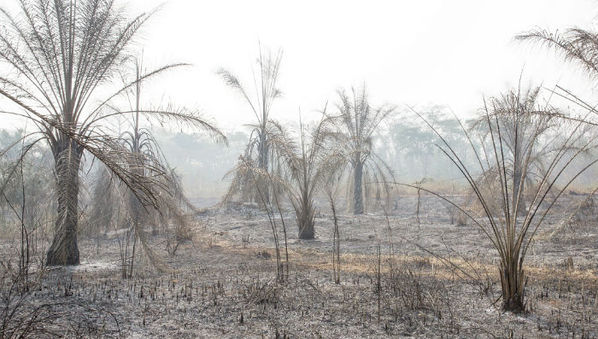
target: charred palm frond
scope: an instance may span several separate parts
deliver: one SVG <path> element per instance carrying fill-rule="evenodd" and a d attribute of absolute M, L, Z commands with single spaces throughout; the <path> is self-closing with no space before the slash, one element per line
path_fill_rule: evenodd
<path fill-rule="evenodd" d="M 598 79 L 598 33 L 580 28 L 569 28 L 562 31 L 553 31 L 537 28 L 527 32 L 521 33 L 515 37 L 516 40 L 528 42 L 553 50 L 563 58 L 565 62 L 575 64 L 582 68 L 589 76 L 594 81 Z M 569 90 L 557 85 L 552 93 L 592 113 L 592 119 L 585 119 L 585 123 L 593 126 L 597 126 L 596 119 L 598 112 L 595 105 L 591 105 L 586 101 L 580 98 Z M 573 117 L 564 117 L 567 119 L 575 121 L 580 119 Z"/>
<path fill-rule="evenodd" d="M 575 63 L 582 67 L 586 71 L 595 79 L 598 77 L 598 33 L 578 28 L 571 28 L 567 29 L 562 32 L 553 32 L 539 28 L 518 35 L 514 38 L 521 41 L 528 41 L 548 48 L 553 49 L 563 57 L 565 61 Z"/>

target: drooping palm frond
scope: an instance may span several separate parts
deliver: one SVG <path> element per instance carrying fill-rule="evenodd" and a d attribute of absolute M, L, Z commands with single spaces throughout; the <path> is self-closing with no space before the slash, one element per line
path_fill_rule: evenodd
<path fill-rule="evenodd" d="M 580 28 L 575 27 L 566 29 L 562 32 L 556 31 L 552 32 L 544 29 L 538 28 L 520 34 L 515 37 L 516 40 L 530 42 L 546 48 L 554 50 L 558 54 L 567 62 L 575 64 L 584 69 L 593 81 L 598 80 L 598 33 Z M 583 119 L 585 124 L 596 126 L 597 124 L 595 119 L 598 114 L 595 105 L 591 105 L 570 91 L 558 85 L 557 85 L 552 93 L 592 113 L 593 119 Z M 574 117 L 565 117 L 566 119 L 575 121 L 581 119 Z"/>
<path fill-rule="evenodd" d="M 598 77 L 598 34 L 594 32 L 589 31 L 579 28 L 571 28 L 561 32 L 556 31 L 552 32 L 538 28 L 528 32 L 517 35 L 516 39 L 522 41 L 529 41 L 553 49 L 563 57 L 566 61 L 575 63 L 581 66 L 595 79 Z"/>

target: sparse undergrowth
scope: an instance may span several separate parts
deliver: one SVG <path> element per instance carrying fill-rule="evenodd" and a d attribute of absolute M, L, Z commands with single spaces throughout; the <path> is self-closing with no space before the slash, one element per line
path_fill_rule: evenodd
<path fill-rule="evenodd" d="M 148 337 L 322 337 L 441 336 L 448 337 L 561 337 L 572 336 L 590 338 L 598 336 L 598 281 L 596 275 L 594 239 L 590 237 L 585 257 L 570 258 L 567 246 L 557 247 L 564 237 L 537 244 L 530 257 L 527 303 L 528 313 L 517 315 L 500 311 L 500 286 L 493 264 L 495 258 L 479 255 L 488 251 L 473 226 L 453 226 L 424 209 L 424 221 L 419 227 L 413 218 L 389 217 L 393 233 L 412 235 L 409 241 L 416 241 L 462 268 L 469 276 L 401 239 L 395 240 L 393 253 L 386 241 L 384 219 L 376 216 L 339 216 L 339 226 L 343 228 L 341 254 L 341 280 L 335 284 L 330 253 L 333 234 L 330 216 L 321 216 L 315 220 L 322 229 L 315 241 L 301 241 L 294 235 L 289 239 L 290 271 L 288 281 L 281 283 L 276 281 L 274 251 L 267 233 L 261 238 L 253 234 L 248 241 L 242 234 L 268 227 L 266 216 L 258 213 L 248 220 L 243 214 L 209 212 L 193 241 L 182 244 L 174 257 L 167 257 L 173 273 L 157 273 L 140 258 L 134 279 L 120 279 L 118 246 L 113 239 L 100 240 L 101 256 L 85 258 L 81 267 L 52 269 L 28 298 L 25 308 L 51 303 L 75 305 L 67 310 L 61 308 L 52 325 L 67 336 Z M 567 237 L 571 247 L 581 247 L 592 228 L 588 226 Z M 166 240 L 159 236 L 151 239 L 157 249 Z M 96 240 L 83 240 L 82 247 L 96 246 Z M 425 205 L 434 210 L 437 204 L 425 197 Z M 472 242 L 464 245 L 460 239 L 469 233 Z M 290 212 L 285 217 L 294 218 Z"/>

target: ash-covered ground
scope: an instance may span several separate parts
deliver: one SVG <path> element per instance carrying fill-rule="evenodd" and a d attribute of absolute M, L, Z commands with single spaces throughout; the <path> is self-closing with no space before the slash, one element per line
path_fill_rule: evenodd
<path fill-rule="evenodd" d="M 565 337 L 598 338 L 598 223 L 591 204 L 565 225 L 561 222 L 571 209 L 572 199 L 564 199 L 539 231 L 526 260 L 527 285 L 526 289 L 527 313 L 515 314 L 502 312 L 496 252 L 480 230 L 470 223 L 462 225 L 451 208 L 428 196 L 423 196 L 419 219 L 415 214 L 416 197 L 402 196 L 387 217 L 379 213 L 357 216 L 341 213 L 338 221 L 340 237 L 340 284 L 334 282 L 332 262 L 333 220 L 325 205 L 316 217 L 316 240 L 299 240 L 291 211 L 284 214 L 288 238 L 289 265 L 283 276 L 286 281 L 277 281 L 276 258 L 271 226 L 265 213 L 249 204 L 210 208 L 198 216 L 190 240 L 182 243 L 173 256 L 166 252 L 166 235 L 150 236 L 150 245 L 165 263 L 163 272 L 154 268 L 149 257 L 139 254 L 132 279 L 122 279 L 119 232 L 80 240 L 82 264 L 78 267 L 49 268 L 39 277 L 35 264 L 31 269 L 32 290 L 25 292 L 10 289 L 10 260 L 3 260 L 4 293 L 4 318 L 10 312 L 12 327 L 25 326 L 38 313 L 31 326 L 34 336 L 165 338 L 215 337 L 220 338 L 276 338 L 450 337 L 509 338 Z M 5 238 L 2 258 L 14 258 L 15 242 Z M 285 261 L 284 241 L 281 237 L 281 255 Z"/>

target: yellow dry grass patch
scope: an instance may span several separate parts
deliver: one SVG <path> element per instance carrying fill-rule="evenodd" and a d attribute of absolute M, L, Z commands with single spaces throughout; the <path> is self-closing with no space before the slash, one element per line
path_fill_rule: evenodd
<path fill-rule="evenodd" d="M 383 252 L 380 257 L 381 265 L 381 273 L 388 273 L 392 264 L 394 268 L 406 267 L 424 276 L 433 276 L 437 278 L 448 280 L 457 280 L 468 279 L 467 275 L 476 279 L 488 277 L 498 279 L 498 267 L 494 264 L 454 257 L 439 258 L 432 256 L 406 255 L 396 255 L 392 256 Z M 526 275 L 536 282 L 565 280 L 572 283 L 581 284 L 588 287 L 598 286 L 598 273 L 594 270 L 582 270 L 553 267 L 535 266 L 525 265 L 524 270 Z M 292 267 L 310 270 L 332 270 L 332 252 L 309 248 L 288 249 L 290 263 Z M 258 252 L 265 251 L 272 255 L 270 260 L 275 261 L 275 249 L 271 247 L 263 247 L 253 246 L 243 247 L 238 244 L 217 235 L 208 237 L 203 236 L 194 243 L 210 247 L 218 247 L 228 252 L 243 255 L 254 255 Z M 341 273 L 365 273 L 370 274 L 376 272 L 378 259 L 376 253 L 369 254 L 353 253 L 341 253 Z M 282 259 L 284 260 L 285 252 L 283 246 L 280 250 Z"/>

